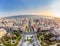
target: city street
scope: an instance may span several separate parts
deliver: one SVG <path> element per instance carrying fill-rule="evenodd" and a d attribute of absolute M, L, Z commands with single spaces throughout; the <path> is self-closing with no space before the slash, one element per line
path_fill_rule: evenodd
<path fill-rule="evenodd" d="M 26 35 L 32 35 L 33 37 L 33 39 L 34 43 L 33 41 L 34 46 L 39 46 L 36 35 L 36 33 L 24 33 L 22 34 L 23 36 L 18 46 L 30 46 L 30 44 L 27 40 L 26 42 L 25 39 Z M 31 46 L 33 46 L 32 44 Z"/>

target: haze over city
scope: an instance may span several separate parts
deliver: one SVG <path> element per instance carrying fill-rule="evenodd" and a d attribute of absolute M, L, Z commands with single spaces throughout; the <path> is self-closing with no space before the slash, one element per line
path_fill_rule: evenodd
<path fill-rule="evenodd" d="M 49 16 L 60 17 L 60 0 L 0 0 L 0 17 L 12 16 L 17 15 L 42 15 Z"/>

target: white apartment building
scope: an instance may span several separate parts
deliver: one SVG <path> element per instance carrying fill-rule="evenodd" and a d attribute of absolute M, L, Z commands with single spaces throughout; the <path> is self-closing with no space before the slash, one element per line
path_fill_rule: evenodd
<path fill-rule="evenodd" d="M 7 34 L 7 31 L 6 30 L 1 28 L 0 31 L 0 38 L 1 38 Z"/>
<path fill-rule="evenodd" d="M 12 26 L 11 29 L 14 30 L 18 31 L 19 27 L 17 26 Z"/>

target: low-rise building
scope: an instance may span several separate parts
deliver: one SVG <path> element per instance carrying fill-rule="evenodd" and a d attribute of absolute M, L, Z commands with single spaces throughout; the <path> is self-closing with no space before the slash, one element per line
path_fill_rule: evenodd
<path fill-rule="evenodd" d="M 6 35 L 10 38 L 17 37 L 15 34 L 9 33 Z"/>
<path fill-rule="evenodd" d="M 11 29 L 12 30 L 18 31 L 19 29 L 19 27 L 17 26 L 12 26 Z"/>
<path fill-rule="evenodd" d="M 7 31 L 6 30 L 1 28 L 0 31 L 0 38 L 1 38 L 7 34 Z"/>
<path fill-rule="evenodd" d="M 60 37 L 60 28 L 53 28 L 51 31 L 51 33 L 58 37 Z"/>

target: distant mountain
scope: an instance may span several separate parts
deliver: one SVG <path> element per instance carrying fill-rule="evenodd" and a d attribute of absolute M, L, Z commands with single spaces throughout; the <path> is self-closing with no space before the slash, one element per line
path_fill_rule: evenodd
<path fill-rule="evenodd" d="M 4 17 L 7 18 L 43 18 L 41 17 L 48 18 L 55 18 L 50 16 L 38 15 L 16 15 L 14 16 Z"/>
<path fill-rule="evenodd" d="M 14 16 L 6 17 L 7 18 L 37 18 L 42 16 L 36 15 L 18 15 Z"/>

